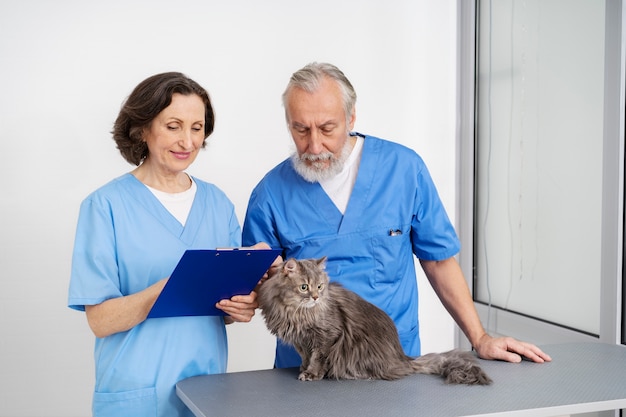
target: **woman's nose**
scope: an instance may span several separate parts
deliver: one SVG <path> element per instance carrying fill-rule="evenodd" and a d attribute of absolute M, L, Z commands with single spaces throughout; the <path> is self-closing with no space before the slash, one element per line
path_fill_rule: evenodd
<path fill-rule="evenodd" d="M 184 149 L 191 149 L 193 146 L 193 137 L 192 132 L 188 131 L 183 131 L 179 141 L 181 145 Z"/>

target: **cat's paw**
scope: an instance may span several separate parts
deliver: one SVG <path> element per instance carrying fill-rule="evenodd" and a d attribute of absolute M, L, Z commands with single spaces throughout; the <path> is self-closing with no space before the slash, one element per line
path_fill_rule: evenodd
<path fill-rule="evenodd" d="M 299 374 L 298 379 L 301 381 L 314 381 L 319 380 L 323 378 L 323 375 L 317 375 L 312 373 L 308 371 L 304 371 Z"/>

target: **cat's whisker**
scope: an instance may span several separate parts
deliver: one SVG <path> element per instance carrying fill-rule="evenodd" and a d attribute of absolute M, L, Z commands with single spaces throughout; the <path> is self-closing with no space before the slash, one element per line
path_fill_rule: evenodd
<path fill-rule="evenodd" d="M 305 307 L 305 301 L 301 301 L 303 302 L 298 303 L 295 311 L 293 312 L 296 313 L 302 308 Z"/>

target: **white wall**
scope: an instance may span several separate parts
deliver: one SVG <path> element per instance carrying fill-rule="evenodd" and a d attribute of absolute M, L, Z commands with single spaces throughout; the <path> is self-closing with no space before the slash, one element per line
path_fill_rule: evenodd
<path fill-rule="evenodd" d="M 312 60 L 329 61 L 343 69 L 358 91 L 356 130 L 401 142 L 417 150 L 426 159 L 453 221 L 455 216 L 455 74 L 456 2 L 452 0 L 321 0 L 303 6 L 287 0 L 241 0 L 236 2 L 189 0 L 175 2 L 110 0 L 105 2 L 27 0 L 0 3 L 0 270 L 0 416 L 89 416 L 93 378 L 93 339 L 83 314 L 67 309 L 66 302 L 72 246 L 79 203 L 90 191 L 132 168 L 119 155 L 109 133 L 122 101 L 137 83 L 156 72 L 180 70 L 209 89 L 217 114 L 216 131 L 190 172 L 219 186 L 232 198 L 242 222 L 249 192 L 263 174 L 291 152 L 279 97 L 291 73 Z M 273 360 L 273 341 L 259 318 L 251 324 L 230 325 L 230 371 L 269 368 Z M 453 324 L 420 274 L 423 351 L 445 350 L 453 346 Z"/>

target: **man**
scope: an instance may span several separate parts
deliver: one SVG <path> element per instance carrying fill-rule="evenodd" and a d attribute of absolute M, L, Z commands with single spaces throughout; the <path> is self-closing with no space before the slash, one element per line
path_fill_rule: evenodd
<path fill-rule="evenodd" d="M 522 356 L 539 363 L 551 359 L 534 345 L 509 338 L 493 338 L 486 333 L 475 310 L 468 286 L 455 257 L 461 247 L 455 231 L 450 222 L 425 164 L 414 151 L 398 144 L 352 132 L 356 117 L 355 108 L 356 94 L 350 82 L 340 70 L 331 64 L 312 63 L 293 74 L 283 96 L 287 124 L 297 151 L 268 173 L 252 192 L 243 229 L 243 244 L 247 245 L 260 241 L 284 250 L 284 258 L 316 258 L 328 256 L 327 271 L 331 279 L 354 291 L 386 312 L 395 322 L 403 348 L 409 356 L 420 356 L 417 287 L 413 256 L 417 256 L 424 271 L 439 298 L 482 358 L 519 362 Z M 300 365 L 300 359 L 294 349 L 278 341 L 276 367 L 291 367 Z"/>

